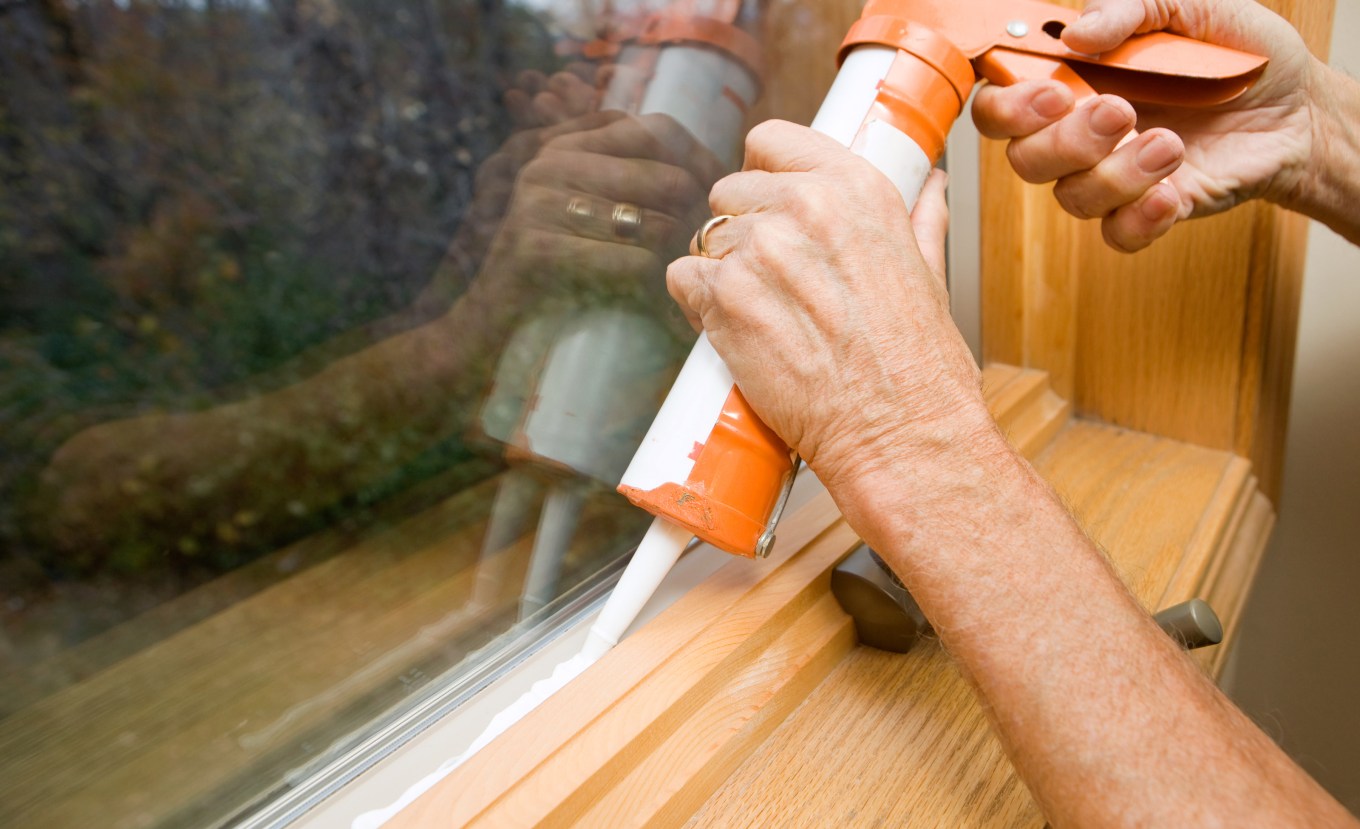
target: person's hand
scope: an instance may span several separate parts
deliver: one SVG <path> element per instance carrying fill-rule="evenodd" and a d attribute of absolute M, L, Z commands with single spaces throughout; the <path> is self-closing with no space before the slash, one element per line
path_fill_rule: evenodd
<path fill-rule="evenodd" d="M 549 76 L 535 70 L 525 70 L 518 75 L 512 88 L 508 89 L 503 97 L 505 105 L 517 127 L 521 129 L 551 126 L 596 110 L 599 100 L 600 76 L 604 69 L 591 63 L 576 62 Z"/>
<path fill-rule="evenodd" d="M 661 292 L 665 264 L 684 252 L 694 228 L 707 217 L 707 190 L 722 172 L 718 160 L 672 119 L 661 115 L 631 116 L 609 111 L 584 117 L 592 120 L 586 129 L 568 129 L 565 122 L 519 174 L 507 213 L 483 276 L 504 282 L 522 298 L 561 288 L 611 293 Z"/>
<path fill-rule="evenodd" d="M 503 101 L 516 129 L 502 145 L 478 167 L 474 182 L 474 197 L 465 221 L 476 229 L 478 234 L 488 240 L 504 216 L 515 181 L 524 165 L 539 154 L 547 142 L 560 135 L 602 125 L 608 120 L 596 111 L 599 95 L 595 79 L 599 71 L 594 65 L 577 63 L 549 76 L 531 69 L 520 73 L 513 87 L 504 92 Z"/>
<path fill-rule="evenodd" d="M 706 234 L 709 258 L 692 255 L 673 262 L 667 272 L 670 292 L 696 327 L 702 326 L 757 414 L 804 458 L 825 483 L 859 474 L 878 458 L 914 451 L 951 439 L 984 416 L 978 369 L 950 317 L 943 273 L 943 249 L 947 220 L 942 173 L 931 177 L 911 217 L 895 187 L 878 170 L 828 137 L 791 123 L 772 121 L 757 126 L 747 138 L 745 170 L 719 181 L 709 196 L 713 215 L 733 214 Z"/>
<path fill-rule="evenodd" d="M 1218 107 L 1199 110 L 1131 105 L 1118 97 L 1105 94 L 1074 109 L 1072 92 L 1056 81 L 1027 82 L 1008 87 L 983 86 L 974 100 L 973 117 L 983 135 L 1010 139 L 1008 157 L 1021 178 L 1034 183 L 1057 181 L 1053 192 L 1064 209 L 1080 218 L 1101 218 L 1106 243 L 1122 251 L 1140 250 L 1167 232 L 1179 220 L 1218 213 L 1248 199 L 1260 197 L 1295 207 L 1315 140 L 1310 90 L 1317 66 L 1299 35 L 1286 21 L 1251 0 L 1088 0 L 1083 15 L 1061 33 L 1067 47 L 1093 54 L 1113 48 L 1135 33 L 1163 30 L 1269 57 L 1269 66 L 1256 85 L 1237 100 Z M 1120 148 L 1116 145 L 1135 124 L 1142 134 Z"/>

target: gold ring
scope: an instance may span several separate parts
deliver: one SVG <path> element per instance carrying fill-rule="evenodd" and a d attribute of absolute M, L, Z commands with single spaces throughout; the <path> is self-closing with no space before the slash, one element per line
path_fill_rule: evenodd
<path fill-rule="evenodd" d="M 594 210 L 591 204 L 583 198 L 579 197 L 573 197 L 569 202 L 566 208 L 567 213 L 572 220 L 589 220 L 594 218 Z"/>
<path fill-rule="evenodd" d="M 640 235 L 642 220 L 642 211 L 638 206 L 628 203 L 620 202 L 615 204 L 612 214 L 612 226 L 614 235 L 619 239 L 636 240 Z"/>
<path fill-rule="evenodd" d="M 696 235 L 696 247 L 700 256 L 709 257 L 710 255 L 707 243 L 707 235 L 713 228 L 727 220 L 735 218 L 735 216 L 730 214 L 720 214 L 710 219 L 703 224 Z"/>

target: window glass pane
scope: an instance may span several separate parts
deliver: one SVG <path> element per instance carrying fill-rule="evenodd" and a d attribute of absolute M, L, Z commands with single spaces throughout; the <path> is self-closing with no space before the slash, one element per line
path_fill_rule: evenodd
<path fill-rule="evenodd" d="M 709 186 L 736 165 L 757 96 L 758 25 L 736 0 L 637 3 L 596 0 L 22 0 L 0 3 L 0 807 L 0 826 L 161 826 L 208 825 L 300 780 L 435 684 L 450 682 L 549 615 L 571 591 L 629 551 L 651 519 L 613 491 L 694 337 L 666 294 L 664 272 L 706 217 Z M 667 38 L 644 38 L 660 10 L 675 28 Z M 823 23 L 789 17 L 794 45 Z"/>

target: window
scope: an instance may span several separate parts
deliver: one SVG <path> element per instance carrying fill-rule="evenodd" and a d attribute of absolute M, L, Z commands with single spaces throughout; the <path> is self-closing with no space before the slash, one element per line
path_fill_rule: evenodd
<path fill-rule="evenodd" d="M 707 214 L 707 186 L 730 167 L 757 87 L 750 53 L 696 47 L 696 65 L 723 83 L 717 106 L 644 116 L 661 46 L 638 41 L 659 3 L 312 0 L 20 0 L 0 3 L 0 656 L 0 825 L 181 827 L 238 820 L 342 756 L 457 700 L 587 599 L 651 520 L 612 491 L 693 338 L 664 292 L 664 269 Z M 687 10 L 754 30 L 732 2 L 685 4 Z"/>

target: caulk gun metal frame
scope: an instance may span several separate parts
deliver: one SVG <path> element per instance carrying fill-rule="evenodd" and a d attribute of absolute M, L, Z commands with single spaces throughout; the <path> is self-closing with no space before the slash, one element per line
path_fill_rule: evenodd
<path fill-rule="evenodd" d="M 1116 94 L 1136 102 L 1195 107 L 1224 103 L 1247 91 L 1265 69 L 1264 58 L 1166 33 L 1139 35 L 1099 56 L 1073 52 L 1060 39 L 1061 32 L 1079 14 L 1074 10 L 1035 0 L 870 0 L 839 49 L 840 71 L 812 126 L 868 160 L 893 182 L 910 210 L 930 170 L 943 154 L 946 137 L 979 77 L 1000 84 L 1051 77 L 1071 87 L 1079 100 L 1101 93 Z M 789 448 L 754 415 L 705 335 L 701 335 L 618 488 L 631 502 L 729 552 L 751 557 L 767 552 L 780 504 L 794 467 Z"/>

